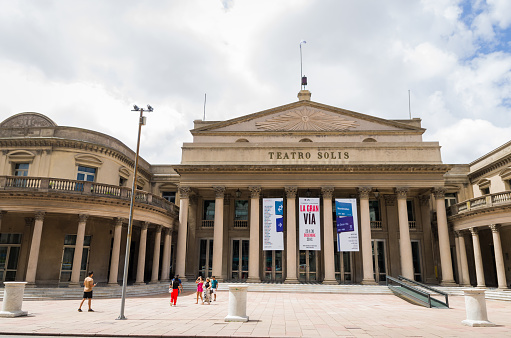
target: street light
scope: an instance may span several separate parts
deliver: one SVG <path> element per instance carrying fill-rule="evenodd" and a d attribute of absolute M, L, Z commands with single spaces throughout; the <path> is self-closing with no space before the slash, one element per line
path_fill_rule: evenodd
<path fill-rule="evenodd" d="M 136 189 L 137 173 L 139 156 L 140 140 L 141 131 L 142 125 L 146 125 L 146 119 L 143 115 L 144 111 L 152 112 L 153 108 L 149 105 L 147 105 L 147 109 L 141 108 L 134 104 L 132 111 L 136 111 L 140 112 L 137 143 L 135 162 L 133 182 L 132 186 L 130 207 L 128 228 L 126 250 L 124 268 L 123 281 L 121 303 L 121 311 L 118 320 L 123 320 L 127 319 L 124 315 L 126 293 L 127 279 L 129 260 L 130 248 L 132 231 L 133 215 L 133 211 L 136 194 Z"/>

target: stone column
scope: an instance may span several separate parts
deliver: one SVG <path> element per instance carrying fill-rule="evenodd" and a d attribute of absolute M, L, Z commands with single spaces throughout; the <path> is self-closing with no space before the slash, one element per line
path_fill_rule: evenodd
<path fill-rule="evenodd" d="M 500 236 L 500 230 L 499 226 L 495 225 L 490 225 L 492 233 L 493 240 L 494 246 L 495 260 L 497 273 L 498 285 L 498 289 L 507 289 L 507 285 L 505 269 L 503 254 L 501 241 Z"/>
<path fill-rule="evenodd" d="M 171 237 L 172 229 L 170 228 L 164 228 L 164 241 L 162 265 L 162 269 L 160 277 L 160 282 L 165 282 L 169 281 L 171 252 Z"/>
<path fill-rule="evenodd" d="M 445 197 L 445 188 L 435 188 L 433 192 L 435 197 L 437 216 L 438 234 L 438 238 L 442 276 L 441 285 L 455 285 L 452 266 L 449 237 L 447 219 L 444 196 Z"/>
<path fill-rule="evenodd" d="M 472 235 L 474 255 L 475 266 L 476 270 L 477 283 L 477 287 L 485 287 L 485 282 L 483 265 L 481 252 L 479 238 L 477 229 L 473 227 L 469 229 Z"/>
<path fill-rule="evenodd" d="M 90 215 L 84 214 L 80 214 L 79 219 L 76 239 L 72 270 L 70 286 L 80 286 L 80 275 L 81 265 L 83 250 L 83 246 L 84 238 L 85 234 L 86 222 L 89 216 Z"/>
<path fill-rule="evenodd" d="M 180 204 L 179 215 L 179 224 L 177 244 L 176 261 L 176 275 L 179 275 L 182 282 L 185 278 L 185 268 L 187 243 L 188 216 L 188 211 L 190 191 L 191 191 L 190 187 L 179 187 Z"/>
<path fill-rule="evenodd" d="M 117 282 L 118 277 L 119 261 L 120 253 L 121 241 L 123 218 L 116 218 L 114 228 L 114 237 L 112 250 L 110 267 L 109 282 L 108 281 L 109 286 L 114 286 L 118 285 L 118 280 Z"/>
<path fill-rule="evenodd" d="M 39 253 L 41 241 L 43 224 L 45 212 L 36 212 L 35 217 L 34 227 L 31 244 L 29 257 L 27 266 L 26 281 L 28 285 L 33 285 L 35 284 Z"/>
<path fill-rule="evenodd" d="M 358 189 L 359 193 L 360 208 L 361 230 L 362 260 L 363 262 L 363 277 L 362 284 L 376 284 L 374 276 L 373 264 L 372 247 L 372 241 L 370 219 L 369 198 L 372 188 L 368 187 L 361 187 Z"/>
<path fill-rule="evenodd" d="M 407 208 L 407 194 L 410 189 L 403 187 L 396 188 L 398 208 L 398 214 L 400 237 L 400 242 L 399 240 L 400 249 L 401 275 L 406 278 L 414 280 L 413 260 L 412 253 L 411 242 L 410 238 L 408 217 Z"/>
<path fill-rule="evenodd" d="M 433 250 L 434 245 L 432 237 L 431 224 L 431 215 L 430 213 L 431 207 L 430 203 L 431 199 L 431 194 L 425 195 L 419 195 L 418 198 L 420 206 L 421 214 L 421 218 L 423 234 L 423 250 L 424 254 L 422 258 L 424 262 L 424 270 L 425 282 L 428 284 L 437 284 L 438 282 L 434 269 L 435 265 Z"/>
<path fill-rule="evenodd" d="M 157 224 L 154 240 L 153 260 L 152 269 L 152 274 L 150 283 L 158 283 L 159 269 L 160 250 L 161 236 L 162 226 Z"/>
<path fill-rule="evenodd" d="M 2 231 L 1 232 L 2 227 L 1 227 L 3 215 L 5 213 L 4 211 L 0 211 L 0 234 Z"/>
<path fill-rule="evenodd" d="M 325 276 L 323 284 L 330 284 L 334 285 L 338 284 L 338 283 L 335 277 L 335 266 L 334 257 L 335 253 L 334 244 L 334 233 L 333 229 L 332 208 L 332 198 L 334 190 L 334 187 L 323 187 L 321 188 L 323 199 L 323 218 L 324 222 L 323 226 L 324 230 L 324 250 L 323 248 L 324 258 Z"/>
<path fill-rule="evenodd" d="M 456 231 L 454 232 L 455 240 L 456 257 L 456 261 L 458 272 L 458 277 L 459 283 L 457 284 L 461 285 L 463 284 L 462 279 L 463 278 L 461 270 L 460 251 L 459 237 L 459 233 Z"/>
<path fill-rule="evenodd" d="M 463 284 L 461 285 L 466 286 L 470 286 L 470 277 L 468 267 L 468 262 L 466 252 L 465 239 L 464 232 L 460 231 L 458 241 L 459 239 L 460 255 L 460 266 L 462 278 L 461 279 Z"/>
<path fill-rule="evenodd" d="M 222 281 L 223 279 L 222 271 L 223 253 L 223 215 L 224 199 L 225 187 L 213 187 L 215 194 L 215 204 L 214 227 L 213 252 L 212 275 L 216 277 L 217 280 Z"/>
<path fill-rule="evenodd" d="M 141 227 L 139 247 L 138 258 L 137 269 L 136 280 L 135 284 L 144 284 L 145 261 L 146 255 L 147 230 L 148 228 L 149 222 L 143 222 Z"/>
<path fill-rule="evenodd" d="M 249 271 L 248 282 L 260 282 L 260 252 L 259 248 L 260 244 L 260 218 L 259 220 L 260 212 L 259 207 L 261 187 L 257 186 L 250 186 L 249 189 L 251 193 L 250 208 L 250 233 L 249 256 Z"/>
<path fill-rule="evenodd" d="M 286 254 L 287 262 L 287 275 L 286 279 L 283 283 L 298 283 L 297 275 L 296 252 L 296 200 L 297 186 L 291 186 L 289 187 L 285 187 L 285 190 L 287 198 L 286 204 L 287 208 L 286 216 L 287 220 L 287 238 L 286 242 L 287 246 L 287 256 Z"/>

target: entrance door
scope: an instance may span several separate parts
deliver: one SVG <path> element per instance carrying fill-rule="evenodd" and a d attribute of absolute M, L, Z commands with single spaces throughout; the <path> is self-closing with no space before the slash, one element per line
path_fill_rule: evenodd
<path fill-rule="evenodd" d="M 412 254 L 414 273 L 414 280 L 418 282 L 422 282 L 422 274 L 421 261 L 420 248 L 420 244 L 418 240 L 412 240 L 411 242 L 412 250 Z"/>
<path fill-rule="evenodd" d="M 60 278 L 59 281 L 62 282 L 70 282 L 72 271 L 73 265 L 74 255 L 76 244 L 76 239 L 77 235 L 66 235 L 64 241 L 64 245 L 61 264 Z M 91 241 L 92 236 L 88 235 L 84 237 L 82 253 L 82 259 L 80 265 L 80 272 L 79 281 L 85 279 L 87 273 L 89 253 L 90 249 Z"/>
<path fill-rule="evenodd" d="M 264 270 L 265 268 L 264 275 L 264 281 L 273 282 L 283 282 L 283 265 L 282 250 L 275 250 L 273 251 L 265 251 L 265 263 Z"/>
<path fill-rule="evenodd" d="M 15 281 L 18 262 L 21 246 L 21 234 L 7 234 L 3 233 L 5 234 L 0 234 L 0 283 L 4 281 Z"/>
<path fill-rule="evenodd" d="M 386 281 L 387 268 L 386 255 L 385 240 L 375 239 L 372 242 L 373 264 L 374 278 L 377 283 L 385 283 Z"/>
<path fill-rule="evenodd" d="M 337 252 L 337 250 L 334 254 L 335 274 L 336 279 L 338 282 L 347 284 L 353 282 L 352 275 L 352 257 L 351 252 Z M 334 248 L 337 248 L 337 241 L 334 241 Z"/>
<path fill-rule="evenodd" d="M 248 269 L 249 247 L 249 239 L 234 239 L 232 242 L 231 279 L 236 280 L 246 280 L 248 277 Z"/>
<path fill-rule="evenodd" d="M 311 250 L 299 250 L 299 280 L 304 282 L 317 281 L 317 251 Z"/>
<path fill-rule="evenodd" d="M 213 239 L 200 239 L 199 248 L 199 275 L 203 277 L 212 277 L 212 269 L 213 247 Z"/>

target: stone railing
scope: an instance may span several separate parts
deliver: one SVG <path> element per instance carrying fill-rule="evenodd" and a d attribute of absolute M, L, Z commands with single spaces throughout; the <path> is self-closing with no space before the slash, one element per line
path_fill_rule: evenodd
<path fill-rule="evenodd" d="M 0 190 L 21 190 L 43 192 L 56 192 L 83 195 L 97 196 L 121 199 L 130 201 L 131 195 L 131 188 L 97 183 L 93 182 L 42 177 L 0 176 Z M 144 191 L 137 191 L 135 199 L 136 202 L 155 206 L 166 210 L 172 213 L 178 213 L 178 209 L 176 205 L 163 198 Z"/>
<path fill-rule="evenodd" d="M 234 228 L 248 228 L 248 220 L 234 220 Z"/>
<path fill-rule="evenodd" d="M 475 198 L 454 205 L 450 207 L 451 215 L 454 215 L 464 213 L 473 210 L 477 210 L 511 203 L 511 191 L 505 191 L 497 193 L 490 194 Z"/>
<path fill-rule="evenodd" d="M 382 221 L 370 221 L 371 229 L 376 230 L 382 230 Z"/>
<path fill-rule="evenodd" d="M 201 224 L 202 228 L 213 228 L 214 226 L 214 220 L 202 220 L 202 223 Z"/>

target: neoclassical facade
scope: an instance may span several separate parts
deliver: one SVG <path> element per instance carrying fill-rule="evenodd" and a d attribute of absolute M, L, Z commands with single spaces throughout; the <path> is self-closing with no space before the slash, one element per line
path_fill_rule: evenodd
<path fill-rule="evenodd" d="M 388 120 L 310 101 L 310 92 L 301 90 L 297 102 L 225 121 L 194 121 L 193 142 L 183 144 L 181 164 L 153 165 L 140 160 L 129 265 L 129 281 L 138 284 L 166 281 L 173 273 L 192 281 L 198 276 L 216 276 L 219 280 L 278 283 L 370 284 L 385 283 L 386 276 L 400 275 L 430 284 L 487 286 L 505 289 L 511 284 L 510 242 L 511 206 L 511 144 L 506 144 L 468 165 L 443 164 L 438 142 L 424 142 L 420 119 Z M 10 117 L 0 124 L 0 218 L 0 259 L 5 256 L 1 280 L 25 280 L 32 284 L 77 285 L 87 270 L 94 269 L 96 280 L 103 284 L 117 285 L 122 275 L 135 153 L 113 137 L 92 131 L 69 127 L 60 127 L 42 114 L 24 113 Z M 357 230 L 355 249 L 348 249 L 340 240 L 336 202 L 352 199 Z M 278 230 L 283 246 L 268 248 L 268 200 L 281 201 Z M 304 208 L 300 199 L 317 200 L 317 230 L 311 234 L 302 230 Z M 303 236 L 319 238 L 315 249 L 302 249 Z"/>

